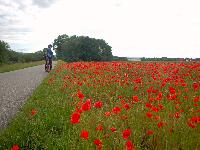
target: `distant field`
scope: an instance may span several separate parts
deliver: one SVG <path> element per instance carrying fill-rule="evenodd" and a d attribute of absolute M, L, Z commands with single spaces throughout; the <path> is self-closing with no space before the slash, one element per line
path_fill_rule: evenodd
<path fill-rule="evenodd" d="M 200 146 L 199 138 L 200 136 L 200 63 L 194 62 L 110 62 L 89 62 L 63 63 L 59 62 L 58 66 L 49 75 L 39 87 L 7 129 L 0 135 L 0 149 L 45 149 L 88 150 L 94 149 L 101 150 L 194 150 L 198 150 Z"/>
<path fill-rule="evenodd" d="M 36 61 L 38 62 L 23 63 L 9 64 L 0 65 L 0 73 L 12 71 L 21 69 L 34 66 L 40 65 L 45 63 L 45 61 Z"/>

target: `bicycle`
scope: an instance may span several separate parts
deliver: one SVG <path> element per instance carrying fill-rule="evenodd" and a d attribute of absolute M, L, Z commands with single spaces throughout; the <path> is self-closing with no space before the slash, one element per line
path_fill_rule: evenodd
<path fill-rule="evenodd" d="M 50 62 L 48 58 L 46 58 L 45 71 L 49 73 L 51 69 L 51 68 L 50 65 L 51 67 Z"/>

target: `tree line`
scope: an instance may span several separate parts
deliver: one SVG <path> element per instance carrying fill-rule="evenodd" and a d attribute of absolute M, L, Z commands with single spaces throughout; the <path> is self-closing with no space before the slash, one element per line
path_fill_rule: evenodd
<path fill-rule="evenodd" d="M 34 53 L 26 53 L 18 52 L 11 50 L 11 49 L 8 43 L 4 41 L 0 40 L 0 64 L 17 63 L 31 62 L 35 61 L 39 61 L 44 59 L 44 52 L 42 51 L 38 51 Z"/>
<path fill-rule="evenodd" d="M 89 36 L 80 36 L 72 35 L 74 36 L 69 36 L 65 34 L 64 34 L 57 36 L 53 42 L 53 49 L 55 50 L 57 59 L 63 60 L 67 62 L 86 61 L 125 61 L 129 60 L 125 57 L 112 56 L 112 48 L 105 40 L 101 39 L 97 39 L 88 37 Z M 47 47 L 42 50 L 38 51 L 34 53 L 28 53 L 16 52 L 10 49 L 10 48 L 9 44 L 1 40 L 0 41 L 0 64 L 26 62 L 39 61 L 44 59 L 44 56 L 47 52 Z"/>

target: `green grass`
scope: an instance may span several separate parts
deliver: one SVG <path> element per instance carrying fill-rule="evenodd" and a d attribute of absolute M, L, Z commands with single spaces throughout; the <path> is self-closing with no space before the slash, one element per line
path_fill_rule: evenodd
<path fill-rule="evenodd" d="M 40 65 L 45 63 L 45 61 L 35 61 L 37 62 L 23 63 L 10 64 L 6 64 L 0 65 L 0 73 L 12 71 L 22 69 L 29 67 Z"/>
<path fill-rule="evenodd" d="M 9 127 L 0 133 L 0 150 L 6 149 L 10 149 L 16 143 L 19 145 L 20 149 L 49 149 L 49 146 L 53 146 L 55 142 L 58 144 L 61 136 L 69 134 L 64 128 L 68 128 L 68 118 L 61 118 L 58 116 L 69 116 L 69 112 L 60 107 L 63 102 L 63 95 L 58 92 L 59 88 L 59 85 L 55 85 L 49 86 L 48 80 L 52 77 L 54 73 L 52 71 L 49 75 L 37 89 L 32 96 L 24 106 L 21 111 L 17 114 L 15 119 L 13 119 Z M 38 113 L 34 116 L 31 116 L 32 109 L 36 109 Z"/>

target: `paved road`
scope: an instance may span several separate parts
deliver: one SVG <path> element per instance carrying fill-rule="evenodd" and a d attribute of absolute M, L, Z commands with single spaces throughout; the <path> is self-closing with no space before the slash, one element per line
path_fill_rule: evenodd
<path fill-rule="evenodd" d="M 1 130 L 6 127 L 11 119 L 13 118 L 17 111 L 19 111 L 25 102 L 31 95 L 36 88 L 48 74 L 48 73 L 44 71 L 44 65 L 38 65 L 40 66 L 36 66 L 23 69 L 15 71 L 4 73 L 0 73 L 0 130 Z M 55 66 L 56 62 L 53 62 L 53 66 Z"/>

